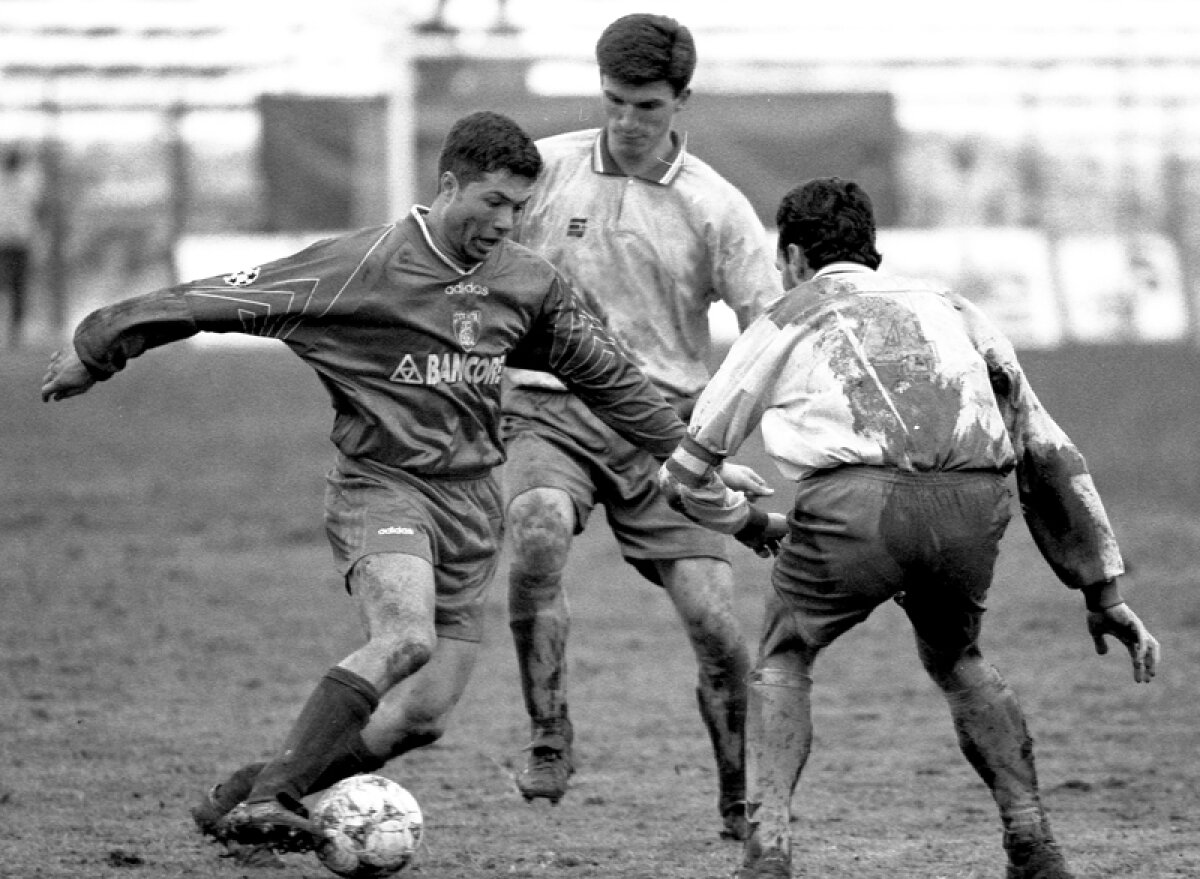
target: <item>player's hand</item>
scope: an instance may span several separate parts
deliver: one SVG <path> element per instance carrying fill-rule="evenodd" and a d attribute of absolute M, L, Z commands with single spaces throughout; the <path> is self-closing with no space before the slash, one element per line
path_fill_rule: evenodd
<path fill-rule="evenodd" d="M 750 518 L 742 528 L 732 536 L 763 558 L 769 558 L 778 554 L 781 541 L 789 532 L 786 518 L 778 513 L 768 513 L 752 508 Z"/>
<path fill-rule="evenodd" d="M 63 399 L 84 393 L 95 384 L 96 380 L 78 357 L 73 348 L 69 348 L 65 351 L 56 351 L 52 356 L 41 386 L 41 397 L 44 402 Z"/>
<path fill-rule="evenodd" d="M 1148 630 L 1139 618 L 1126 604 L 1122 603 L 1099 611 L 1088 611 L 1087 616 L 1087 626 L 1094 643 L 1097 654 L 1104 655 L 1109 651 L 1105 637 L 1111 635 L 1126 646 L 1132 661 L 1135 682 L 1149 682 L 1155 675 L 1160 655 L 1160 644 Z"/>
<path fill-rule="evenodd" d="M 749 467 L 725 461 L 719 469 L 718 474 L 726 486 L 733 490 L 743 492 L 751 502 L 760 497 L 766 497 L 774 494 L 774 490 L 756 471 Z"/>

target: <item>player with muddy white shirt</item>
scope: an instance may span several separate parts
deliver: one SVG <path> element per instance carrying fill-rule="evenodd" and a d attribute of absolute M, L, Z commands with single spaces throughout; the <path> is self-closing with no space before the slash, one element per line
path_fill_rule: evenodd
<path fill-rule="evenodd" d="M 778 257 L 788 290 L 739 338 L 698 402 L 685 440 L 659 472 L 664 490 L 683 513 L 719 532 L 755 533 L 777 552 L 747 719 L 747 794 L 750 831 L 737 879 L 790 879 L 792 872 L 792 798 L 812 744 L 812 669 L 821 651 L 891 598 L 901 605 L 913 626 L 920 660 L 947 700 L 962 751 L 992 793 L 1000 813 L 1008 879 L 1071 879 L 1039 798 L 1032 741 L 1015 694 L 980 651 L 980 629 L 1000 542 L 1012 513 L 1008 475 L 1014 471 L 1024 517 L 1044 557 L 1062 582 L 1084 594 L 1087 627 L 1098 653 L 1107 653 L 1106 635 L 1127 646 L 1138 683 L 1153 679 L 1160 646 L 1122 597 L 1118 582 L 1125 568 L 1110 524 L 1081 453 L 1040 403 L 1009 342 L 966 298 L 937 286 L 881 272 L 871 200 L 857 183 L 820 177 L 789 191 L 777 209 Z M 723 484 L 719 468 L 760 425 L 766 451 L 797 490 L 788 519 L 752 508 L 744 494 Z"/>

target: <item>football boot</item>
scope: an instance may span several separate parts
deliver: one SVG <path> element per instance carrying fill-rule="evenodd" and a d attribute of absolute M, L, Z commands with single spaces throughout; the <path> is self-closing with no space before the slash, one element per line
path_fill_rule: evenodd
<path fill-rule="evenodd" d="M 277 799 L 241 802 L 226 814 L 218 823 L 216 830 L 218 837 L 227 843 L 267 846 L 278 852 L 306 852 L 315 850 L 323 844 L 324 838 L 310 819 L 304 806 L 298 802 L 288 805 Z"/>
<path fill-rule="evenodd" d="M 212 786 L 198 803 L 189 810 L 197 828 L 203 835 L 217 838 L 216 826 L 226 814 L 249 796 L 255 780 L 265 765 L 262 761 L 238 768 L 224 781 Z"/>
<path fill-rule="evenodd" d="M 536 740 L 526 749 L 529 753 L 525 766 L 516 776 L 516 785 L 527 803 L 535 799 L 546 799 L 556 805 L 567 792 L 569 780 L 574 771 L 570 744 L 566 737 L 561 735 L 547 735 Z"/>

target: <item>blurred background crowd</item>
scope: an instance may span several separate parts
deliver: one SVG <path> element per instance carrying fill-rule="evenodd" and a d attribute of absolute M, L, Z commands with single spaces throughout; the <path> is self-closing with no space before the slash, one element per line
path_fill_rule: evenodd
<path fill-rule="evenodd" d="M 701 59 L 683 121 L 690 148 L 746 192 L 769 234 L 779 194 L 803 178 L 834 173 L 859 180 L 876 200 L 886 269 L 943 277 L 986 307 L 1022 347 L 1123 343 L 1194 345 L 1200 338 L 1200 19 L 1191 0 L 1017 0 L 985 6 L 937 1 L 800 4 L 770 0 L 632 3 L 609 0 L 352 0 L 318 4 L 309 0 L 0 0 L 0 328 L 0 346 L 57 341 L 83 313 L 102 303 L 188 278 L 231 271 L 286 253 L 327 232 L 388 221 L 435 192 L 435 153 L 453 119 L 485 107 L 507 113 L 537 136 L 601 122 L 592 50 L 600 30 L 618 15 L 639 10 L 673 15 L 694 30 Z"/>

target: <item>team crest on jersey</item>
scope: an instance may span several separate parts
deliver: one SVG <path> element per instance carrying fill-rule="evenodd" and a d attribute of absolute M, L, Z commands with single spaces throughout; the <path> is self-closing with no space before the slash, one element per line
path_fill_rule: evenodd
<path fill-rule="evenodd" d="M 244 287 L 253 284 L 259 276 L 261 268 L 256 266 L 250 269 L 238 271 L 225 276 L 224 280 L 227 285 L 238 287 Z"/>
<path fill-rule="evenodd" d="M 454 333 L 458 342 L 463 349 L 469 351 L 473 349 L 479 340 L 481 324 L 481 310 L 472 310 L 471 311 L 455 312 L 453 318 Z"/>

